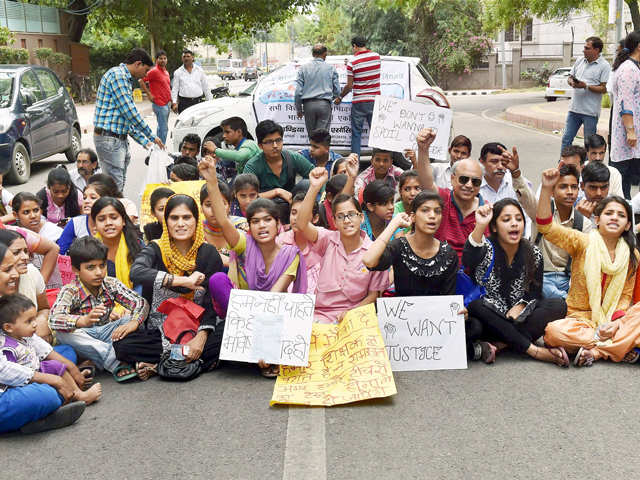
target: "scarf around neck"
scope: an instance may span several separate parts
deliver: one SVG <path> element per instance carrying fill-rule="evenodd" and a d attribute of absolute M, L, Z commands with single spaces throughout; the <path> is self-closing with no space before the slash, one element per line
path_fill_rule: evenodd
<path fill-rule="evenodd" d="M 174 243 L 169 234 L 166 222 L 163 217 L 162 223 L 163 229 L 160 240 L 154 240 L 160 247 L 163 262 L 166 267 L 168 272 L 174 275 L 179 276 L 189 275 L 195 271 L 197 254 L 201 245 L 204 243 L 204 232 L 203 225 L 201 221 L 196 220 L 196 230 L 193 239 L 192 245 L 187 253 L 183 255 L 177 248 Z"/>
<path fill-rule="evenodd" d="M 122 231 L 119 238 L 119 242 L 115 258 L 116 278 L 126 285 L 129 289 L 133 289 L 133 284 L 130 279 L 130 274 L 129 251 L 125 238 L 125 236 Z M 103 241 L 101 235 L 97 231 L 95 237 L 101 241 Z"/>
<path fill-rule="evenodd" d="M 606 244 L 598 231 L 592 231 L 589 235 L 589 242 L 586 250 L 584 268 L 589 304 L 592 312 L 589 324 L 594 328 L 611 321 L 612 316 L 616 309 L 624 288 L 629 265 L 630 253 L 628 244 L 620 237 L 615 250 L 615 261 L 611 260 Z M 610 276 L 611 279 L 602 299 L 602 273 Z"/>

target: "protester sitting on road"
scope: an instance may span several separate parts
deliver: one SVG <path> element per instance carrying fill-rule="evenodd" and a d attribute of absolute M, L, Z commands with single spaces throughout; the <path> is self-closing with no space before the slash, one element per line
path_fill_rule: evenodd
<path fill-rule="evenodd" d="M 342 158 L 336 159 L 333 165 L 330 175 L 331 176 L 342 174 L 347 174 L 347 169 L 346 160 L 343 156 Z"/>
<path fill-rule="evenodd" d="M 29 192 L 20 192 L 13 197 L 12 204 L 12 209 L 15 214 L 16 220 L 16 225 L 23 227 L 39 234 L 50 241 L 56 242 L 62 233 L 63 229 L 47 220 L 42 214 L 41 201 L 37 196 Z"/>
<path fill-rule="evenodd" d="M 158 187 L 150 194 L 150 209 L 152 214 L 157 220 L 153 222 L 146 224 L 143 229 L 145 242 L 149 243 L 160 238 L 162 234 L 162 223 L 165 207 L 168 200 L 175 192 L 169 188 L 165 187 Z"/>
<path fill-rule="evenodd" d="M 445 241 L 457 252 L 460 260 L 465 242 L 470 233 L 474 230 L 476 219 L 475 212 L 478 207 L 483 205 L 484 201 L 479 194 L 480 187 L 482 183 L 482 167 L 476 160 L 466 159 L 457 161 L 452 167 L 451 182 L 452 190 L 437 187 L 434 181 L 432 171 L 430 167 L 429 148 L 435 137 L 435 132 L 431 129 L 422 129 L 417 136 L 418 148 L 418 170 L 421 186 L 426 190 L 438 192 L 443 200 L 443 215 L 441 224 L 436 234 L 436 238 L 441 241 Z"/>
<path fill-rule="evenodd" d="M 333 231 L 318 227 L 312 224 L 314 202 L 317 194 L 328 180 L 327 170 L 319 166 L 310 173 L 310 187 L 298 212 L 296 220 L 296 226 L 311 244 L 313 249 L 322 258 L 318 279 L 314 317 L 314 323 L 339 323 L 349 310 L 375 302 L 378 297 L 389 285 L 389 272 L 369 272 L 362 263 L 363 255 L 371 248 L 372 242 L 360 226 L 362 219 L 362 207 L 352 196 L 340 192 L 334 199 L 332 205 L 333 217 L 337 230 Z"/>
<path fill-rule="evenodd" d="M 448 150 L 450 159 L 448 163 L 432 163 L 431 167 L 433 171 L 434 181 L 439 188 L 452 189 L 451 180 L 452 168 L 455 162 L 470 157 L 472 149 L 472 144 L 469 138 L 463 135 L 457 135 L 452 141 Z"/>
<path fill-rule="evenodd" d="M 560 178 L 553 188 L 553 196 L 551 206 L 554 222 L 565 227 L 585 232 L 591 228 L 589 219 L 584 217 L 575 207 L 579 186 L 579 174 L 574 165 L 564 165 L 559 168 Z M 533 236 L 535 244 L 542 252 L 544 264 L 544 275 L 542 293 L 544 298 L 566 298 L 570 283 L 571 259 L 566 251 L 550 242 L 534 227 Z"/>
<path fill-rule="evenodd" d="M 594 213 L 597 206 L 601 201 L 609 195 L 609 186 L 610 172 L 606 165 L 601 162 L 592 162 L 584 167 L 581 174 L 581 180 L 580 187 L 584 198 L 577 203 L 576 209 L 589 221 L 585 232 L 591 231 L 595 226 L 595 217 Z"/>
<path fill-rule="evenodd" d="M 261 291 L 286 292 L 292 283 L 292 293 L 307 293 L 306 267 L 304 257 L 300 255 L 300 249 L 294 245 L 277 245 L 276 238 L 279 227 L 278 210 L 274 202 L 267 199 L 258 199 L 251 203 L 247 209 L 248 233 L 237 229 L 231 220 L 227 217 L 216 174 L 214 157 L 206 157 L 199 165 L 200 172 L 207 182 L 207 188 L 214 214 L 220 226 L 224 237 L 231 250 L 228 276 L 223 273 L 214 274 L 208 282 L 216 311 L 221 318 L 225 319 L 231 290 L 235 288 Z M 263 376 L 271 378 L 278 375 L 279 365 L 270 365 L 261 360 L 258 364 Z"/>
<path fill-rule="evenodd" d="M 14 222 L 15 220 L 14 212 L 7 210 L 7 207 L 12 207 L 13 194 L 3 187 L 3 181 L 4 175 L 0 173 L 0 222 L 5 223 L 5 224 Z"/>
<path fill-rule="evenodd" d="M 331 176 L 331 177 L 325 186 L 325 195 L 319 206 L 319 220 L 317 225 L 327 229 L 335 231 L 337 229 L 332 212 L 332 202 L 338 194 L 342 193 L 348 180 L 348 176 L 345 174 L 337 174 Z"/>
<path fill-rule="evenodd" d="M 283 149 L 283 140 L 284 131 L 282 127 L 271 120 L 262 120 L 256 127 L 256 137 L 262 152 L 254 157 L 246 164 L 244 172 L 255 174 L 260 184 L 260 196 L 274 201 L 280 209 L 280 218 L 283 224 L 289 224 L 289 211 L 292 193 L 296 187 L 296 175 L 302 176 L 306 185 L 309 172 L 314 168 L 312 164 L 302 156 L 296 152 Z M 303 190 L 307 187 L 297 186 Z"/>
<path fill-rule="evenodd" d="M 361 203 L 363 200 L 363 192 L 366 185 L 376 180 L 381 180 L 390 187 L 395 190 L 397 185 L 398 180 L 404 171 L 392 164 L 392 152 L 378 149 L 374 149 L 371 158 L 371 165 L 359 174 L 356 179 L 354 188 L 356 197 Z"/>
<path fill-rule="evenodd" d="M 216 247 L 221 257 L 226 272 L 229 266 L 229 258 L 230 252 L 220 224 L 217 220 L 213 208 L 213 199 L 209 194 L 206 184 L 202 186 L 200 193 L 200 203 L 204 218 L 203 223 L 205 239 L 206 242 Z M 223 181 L 219 180 L 219 186 L 226 215 L 235 227 L 246 232 L 249 230 L 247 221 L 245 217 L 230 215 L 230 205 L 232 198 L 231 190 L 227 184 Z"/>
<path fill-rule="evenodd" d="M 310 133 L 309 138 L 310 148 L 300 150 L 299 153 L 315 166 L 324 166 L 331 176 L 334 162 L 343 157 L 330 149 L 331 141 L 331 136 L 328 130 L 322 129 L 316 129 Z"/>
<path fill-rule="evenodd" d="M 184 136 L 179 145 L 179 152 L 171 154 L 174 160 L 182 156 L 186 156 L 197 159 L 197 157 L 200 151 L 202 142 L 201 138 L 196 133 L 191 133 Z"/>
<path fill-rule="evenodd" d="M 219 148 L 212 139 L 204 139 L 202 151 L 202 157 L 209 155 L 215 155 L 220 159 L 219 163 L 223 170 L 229 169 L 225 178 L 229 183 L 233 183 L 233 178 L 238 174 L 242 174 L 246 164 L 249 160 L 260 153 L 260 149 L 257 143 L 249 138 L 246 122 L 241 117 L 231 117 L 222 121 L 220 125 L 222 129 L 223 138 L 227 148 Z"/>
<path fill-rule="evenodd" d="M 200 179 L 197 168 L 189 163 L 181 163 L 173 166 L 169 177 L 172 182 L 189 181 L 195 181 Z"/>
<path fill-rule="evenodd" d="M 550 201 L 553 189 L 560 178 L 559 169 L 548 169 L 542 173 L 542 186 L 537 215 L 538 230 L 552 243 L 565 250 L 572 257 L 570 289 L 566 298 L 567 308 L 567 318 L 549 323 L 546 328 L 544 339 L 546 344 L 555 347 L 563 347 L 571 353 L 577 352 L 574 364 L 578 366 L 590 366 L 595 360 L 604 359 L 620 362 L 640 342 L 640 312 L 637 306 L 625 312 L 631 305 L 639 254 L 635 248 L 635 241 L 631 228 L 631 208 L 623 198 L 612 196 L 601 201 L 594 211 L 596 228 L 588 234 L 564 227 L 553 221 Z M 596 161 L 591 165 L 600 165 Z"/>
<path fill-rule="evenodd" d="M 50 171 L 47 178 L 47 186 L 38 191 L 36 195 L 40 198 L 43 212 L 47 220 L 63 228 L 70 218 L 79 215 L 82 204 L 82 194 L 76 188 L 72 181 L 68 171 L 62 166 L 58 166 Z"/>
<path fill-rule="evenodd" d="M 554 298 L 541 301 L 543 278 L 543 260 L 540 250 L 523 237 L 525 226 L 525 212 L 515 199 L 507 198 L 499 201 L 493 207 L 487 203 L 476 210 L 476 221 L 474 229 L 466 241 L 462 258 L 463 264 L 477 284 L 484 286 L 486 293 L 482 298 L 473 301 L 468 305 L 469 315 L 482 323 L 484 334 L 491 342 L 481 342 L 482 359 L 487 363 L 494 363 L 496 353 L 503 348 L 510 347 L 521 354 L 526 354 L 535 359 L 554 363 L 560 366 L 569 367 L 569 359 L 563 348 L 546 348 L 537 346 L 534 342 L 541 337 L 548 322 L 561 318 L 566 314 L 565 300 Z M 488 239 L 483 236 L 488 226 L 491 234 Z"/>
<path fill-rule="evenodd" d="M 36 312 L 32 302 L 27 298 L 19 294 L 3 296 L 0 300 L 0 434 L 20 429 L 24 433 L 34 433 L 73 424 L 82 414 L 86 405 L 99 399 L 101 394 L 101 384 L 96 384 L 84 393 L 81 388 L 85 386 L 86 379 L 72 362 L 55 352 L 50 345 L 35 334 L 36 329 L 35 320 Z M 6 250 L 5 246 L 0 246 L 0 256 L 5 256 Z M 72 400 L 76 401 L 61 408 L 62 404 Z"/>
<path fill-rule="evenodd" d="M 597 134 L 593 134 L 585 139 L 585 146 L 587 157 L 589 162 L 594 162 L 596 161 L 604 163 L 607 148 L 607 144 L 603 136 Z M 606 165 L 610 172 L 610 179 L 609 194 L 612 195 L 623 196 L 622 177 L 618 169 L 610 165 Z"/>
<path fill-rule="evenodd" d="M 48 282 L 53 278 L 57 267 L 58 255 L 60 249 L 56 243 L 49 240 L 34 232 L 22 227 L 10 225 L 6 226 L 0 223 L 0 229 L 5 229 L 17 232 L 25 239 L 30 256 L 41 255 L 41 262 L 38 267 L 45 281 Z"/>
<path fill-rule="evenodd" d="M 92 361 L 98 369 L 103 369 L 113 373 L 117 381 L 119 373 L 124 369 L 116 358 L 112 343 L 136 331 L 146 318 L 149 311 L 149 306 L 144 298 L 129 288 L 116 278 L 107 276 L 108 247 L 97 239 L 92 237 L 83 237 L 75 240 L 68 251 L 76 278 L 73 282 L 62 287 L 51 309 L 49 320 L 50 328 L 56 331 L 58 341 L 63 344 L 71 345 L 78 354 Z M 112 315 L 117 304 L 129 312 L 126 316 Z"/>
<path fill-rule="evenodd" d="M 381 234 L 393 217 L 395 190 L 381 180 L 376 180 L 366 185 L 364 190 L 362 206 L 363 212 L 363 220 L 360 228 L 366 233 L 369 238 L 373 241 Z M 392 241 L 397 235 L 402 233 L 401 229 L 395 231 L 391 239 Z"/>
<path fill-rule="evenodd" d="M 230 209 L 230 215 L 246 217 L 246 211 L 250 203 L 259 197 L 260 185 L 258 178 L 254 174 L 248 173 L 244 173 L 235 177 L 233 184 L 233 198 Z"/>
<path fill-rule="evenodd" d="M 93 174 L 89 179 L 89 184 L 102 184 L 106 189 L 105 193 L 100 196 L 109 196 L 118 199 L 124 206 L 126 211 L 134 225 L 138 225 L 139 218 L 137 206 L 132 200 L 125 198 L 121 191 L 118 188 L 114 178 L 109 175 L 102 173 Z"/>
<path fill-rule="evenodd" d="M 82 192 L 86 186 L 90 177 L 97 173 L 101 173 L 98 164 L 98 157 L 96 152 L 89 148 L 85 148 L 78 151 L 76 155 L 76 168 L 69 170 L 69 173 L 72 180 L 78 191 Z"/>
<path fill-rule="evenodd" d="M 394 217 L 400 213 L 411 213 L 411 205 L 416 196 L 422 191 L 417 171 L 415 170 L 407 170 L 399 177 L 398 184 L 398 191 L 401 199 L 394 204 Z M 402 230 L 405 234 L 410 232 L 410 226 Z"/>
<path fill-rule="evenodd" d="M 103 243 L 108 249 L 106 264 L 108 276 L 118 278 L 129 290 L 135 287 L 130 279 L 130 268 L 138 254 L 144 246 L 140 240 L 138 231 L 129 218 L 122 204 L 118 199 L 111 197 L 102 197 L 93 204 L 91 211 L 91 215 L 96 231 L 95 237 Z"/>
<path fill-rule="evenodd" d="M 146 246 L 138 255 L 129 273 L 132 283 L 143 285 L 143 294 L 151 307 L 145 330 L 138 330 L 119 340 L 113 341 L 117 359 L 129 365 L 119 378 L 127 379 L 136 374 L 143 381 L 155 373 L 165 347 L 169 348 L 170 342 L 164 337 L 162 326 L 166 316 L 158 311 L 159 305 L 167 299 L 181 297 L 191 300 L 206 309 L 200 319 L 200 324 L 197 335 L 185 344 L 183 351 L 187 363 L 201 359 L 203 371 L 211 370 L 217 366 L 221 345 L 224 322 L 217 325 L 217 317 L 212 305 L 209 290 L 209 278 L 224 267 L 216 248 L 204 242 L 204 232 L 196 200 L 187 195 L 178 194 L 171 197 L 165 206 L 162 237 Z"/>

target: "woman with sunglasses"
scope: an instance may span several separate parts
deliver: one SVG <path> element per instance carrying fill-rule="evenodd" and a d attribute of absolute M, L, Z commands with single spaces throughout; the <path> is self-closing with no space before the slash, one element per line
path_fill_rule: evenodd
<path fill-rule="evenodd" d="M 312 245 L 313 250 L 321 257 L 320 271 L 317 285 L 314 321 L 320 323 L 338 323 L 344 316 L 346 312 L 354 308 L 372 303 L 389 285 L 389 272 L 370 272 L 363 263 L 363 257 L 373 243 L 361 228 L 362 212 L 360 204 L 351 196 L 341 193 L 336 196 L 332 204 L 332 211 L 337 229 L 333 231 L 318 227 L 311 223 L 313 207 L 316 197 L 329 177 L 325 167 L 317 167 L 309 173 L 310 186 L 299 210 L 296 222 L 298 228 Z"/>

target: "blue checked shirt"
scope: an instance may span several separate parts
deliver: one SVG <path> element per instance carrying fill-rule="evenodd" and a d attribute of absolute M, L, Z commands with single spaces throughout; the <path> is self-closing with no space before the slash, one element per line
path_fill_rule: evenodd
<path fill-rule="evenodd" d="M 129 134 L 139 143 L 144 146 L 151 142 L 155 141 L 155 136 L 150 128 L 143 120 L 134 103 L 132 94 L 131 75 L 125 64 L 121 64 L 108 70 L 102 77 L 97 93 L 94 121 L 94 127 L 99 128 L 119 134 Z"/>

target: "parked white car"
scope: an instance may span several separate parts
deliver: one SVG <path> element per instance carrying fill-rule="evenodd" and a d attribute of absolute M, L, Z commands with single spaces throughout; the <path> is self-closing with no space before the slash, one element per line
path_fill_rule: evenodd
<path fill-rule="evenodd" d="M 177 151 L 181 140 L 187 133 L 196 133 L 203 139 L 210 136 L 221 138 L 220 122 L 229 117 L 238 116 L 244 119 L 247 124 L 250 138 L 254 138 L 255 128 L 258 122 L 267 119 L 272 119 L 283 126 L 285 145 L 292 148 L 299 148 L 308 144 L 304 120 L 297 117 L 294 104 L 295 82 L 297 69 L 309 60 L 289 63 L 265 75 L 236 97 L 220 98 L 198 104 L 183 111 L 179 116 L 172 133 L 173 150 Z M 382 56 L 381 87 L 382 94 L 408 100 L 433 104 L 446 108 L 451 108 L 443 92 L 436 84 L 418 58 Z M 351 94 L 348 94 L 340 105 L 334 106 L 331 129 L 332 139 L 332 148 L 341 153 L 348 153 L 350 146 L 350 120 Z M 346 83 L 346 63 L 350 57 L 346 56 L 328 56 L 326 61 L 335 66 L 339 73 L 341 86 Z M 363 131 L 362 142 L 364 146 L 368 136 L 368 131 Z M 367 155 L 371 150 L 363 146 L 362 155 Z"/>
<path fill-rule="evenodd" d="M 222 79 L 219 75 L 211 73 L 207 73 L 206 76 L 209 89 L 212 91 L 218 88 L 224 87 L 228 87 L 228 82 Z"/>
<path fill-rule="evenodd" d="M 545 99 L 548 101 L 556 101 L 557 98 L 572 98 L 573 92 L 573 88 L 568 83 L 569 74 L 571 70 L 571 67 L 563 67 L 554 71 L 549 78 L 546 90 L 545 91 Z"/>

